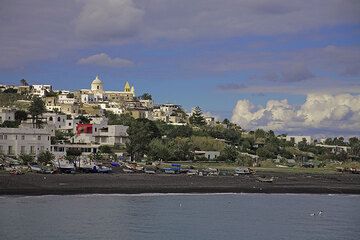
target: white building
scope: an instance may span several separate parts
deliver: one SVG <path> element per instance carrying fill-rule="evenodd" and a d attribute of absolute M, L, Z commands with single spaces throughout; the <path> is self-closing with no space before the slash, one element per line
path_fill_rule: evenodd
<path fill-rule="evenodd" d="M 47 124 L 51 124 L 55 126 L 56 129 L 59 129 L 63 127 L 66 123 L 67 115 L 62 113 L 45 113 L 44 112 L 43 117 L 46 118 Z"/>
<path fill-rule="evenodd" d="M 101 128 L 93 134 L 95 138 L 95 142 L 100 144 L 101 145 L 113 145 L 111 146 L 117 145 L 121 145 L 125 144 L 128 140 L 128 136 L 127 132 L 128 126 L 118 125 L 110 125 Z"/>
<path fill-rule="evenodd" d="M 153 100 L 148 100 L 140 99 L 139 101 L 142 107 L 145 107 L 150 109 L 154 107 L 154 105 Z"/>
<path fill-rule="evenodd" d="M 179 105 L 167 103 L 168 104 L 164 104 L 160 105 L 160 111 L 164 113 L 164 115 L 168 116 L 172 114 L 173 112 L 177 110 L 181 110 L 181 106 Z"/>
<path fill-rule="evenodd" d="M 327 148 L 330 149 L 332 153 L 338 153 L 342 151 L 344 152 L 348 152 L 352 149 L 351 148 L 350 146 L 346 146 L 332 145 L 320 144 L 316 144 L 316 146 L 321 147 Z"/>
<path fill-rule="evenodd" d="M 76 126 L 80 121 L 80 119 L 75 119 L 68 115 L 61 113 L 44 113 L 43 116 L 45 118 L 48 125 L 54 125 L 56 130 L 61 130 L 69 132 L 75 132 Z"/>
<path fill-rule="evenodd" d="M 38 155 L 40 152 L 50 150 L 51 140 L 51 133 L 46 129 L 24 128 L 0 128 L 0 153 L 12 156 L 16 156 L 21 154 L 25 154 Z"/>
<path fill-rule="evenodd" d="M 103 103 L 99 104 L 100 108 L 107 111 L 111 112 L 115 114 L 122 114 L 124 113 L 124 109 L 121 107 L 120 107 L 118 103 L 112 102 L 108 102 L 110 103 Z"/>
<path fill-rule="evenodd" d="M 78 132 L 76 136 L 74 136 L 74 142 L 82 144 L 91 144 L 110 145 L 112 146 L 117 145 L 121 145 L 125 144 L 128 140 L 128 136 L 127 132 L 128 126 L 118 125 L 109 125 L 93 124 L 89 127 L 91 127 L 91 131 Z"/>
<path fill-rule="evenodd" d="M 98 152 L 99 144 L 54 144 L 56 145 L 51 145 L 50 150 L 55 156 L 58 160 L 61 156 L 62 157 L 66 156 L 66 152 L 71 149 L 76 149 L 81 151 L 82 153 L 82 155 L 89 155 L 94 154 Z"/>
<path fill-rule="evenodd" d="M 60 112 L 61 110 L 61 106 L 57 105 L 48 105 L 47 107 L 46 105 L 46 110 L 48 111 L 57 112 L 55 111 Z"/>
<path fill-rule="evenodd" d="M 215 118 L 210 116 L 205 116 L 204 118 L 207 125 L 214 125 L 215 123 Z"/>
<path fill-rule="evenodd" d="M 69 97 L 69 94 L 60 94 L 58 97 L 58 103 L 65 104 L 73 104 L 77 101 L 76 100 L 74 97 Z"/>
<path fill-rule="evenodd" d="M 15 121 L 15 111 L 17 110 L 6 108 L 0 108 L 0 124 L 1 124 L 5 121 Z"/>
<path fill-rule="evenodd" d="M 96 99 L 94 94 L 90 93 L 84 94 L 86 93 L 82 94 L 81 95 L 81 102 L 84 103 L 90 103 L 97 102 L 97 99 Z"/>
<path fill-rule="evenodd" d="M 52 92 L 52 86 L 50 85 L 32 85 L 33 89 L 32 90 L 32 94 L 35 95 L 36 95 L 40 97 L 44 97 L 46 92 Z"/>
<path fill-rule="evenodd" d="M 200 157 L 205 158 L 209 160 L 213 160 L 220 156 L 220 152 L 218 151 L 194 151 L 196 157 L 198 158 Z"/>

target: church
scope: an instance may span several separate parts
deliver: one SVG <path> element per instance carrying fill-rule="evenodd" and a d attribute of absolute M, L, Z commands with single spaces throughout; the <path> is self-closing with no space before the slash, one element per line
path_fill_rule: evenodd
<path fill-rule="evenodd" d="M 86 103 L 97 102 L 108 101 L 122 103 L 126 101 L 133 101 L 135 97 L 135 90 L 134 86 L 130 86 L 129 82 L 125 83 L 123 91 L 108 91 L 104 90 L 104 86 L 103 81 L 99 78 L 98 74 L 95 79 L 91 82 L 91 89 L 84 89 L 80 90 L 81 94 L 81 101 Z"/>

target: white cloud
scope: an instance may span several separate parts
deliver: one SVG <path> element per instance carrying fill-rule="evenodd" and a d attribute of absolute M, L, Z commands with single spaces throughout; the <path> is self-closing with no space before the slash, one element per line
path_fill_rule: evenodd
<path fill-rule="evenodd" d="M 142 22 L 142 18 L 144 13 L 141 9 L 137 8 L 132 0 L 104 0 L 100 1 L 93 0 L 89 1 L 84 1 L 84 5 L 76 22 L 76 31 L 79 36 L 88 40 L 101 41 L 110 41 L 121 42 L 130 37 L 134 36 Z"/>
<path fill-rule="evenodd" d="M 211 36 L 224 37 L 239 36 L 249 34 L 271 35 L 278 34 L 297 33 L 324 27 L 329 27 L 349 23 L 358 23 L 360 19 L 358 13 L 360 6 L 359 2 L 353 1 L 330 0 L 324 5 L 322 0 L 308 1 L 298 1 L 276 0 L 271 1 L 261 0 L 225 0 L 221 1 L 215 0 L 178 1 L 160 0 L 139 0 L 135 2 L 145 11 L 144 20 L 148 28 L 144 28 L 144 33 L 147 37 L 156 38 L 180 39 L 187 38 L 195 38 Z"/>
<path fill-rule="evenodd" d="M 15 67 L 30 61 L 55 57 L 67 50 L 85 48 L 95 44 L 103 45 L 133 42 L 159 40 L 219 39 L 234 37 L 257 35 L 273 36 L 279 34 L 296 34 L 333 26 L 346 26 L 360 23 L 359 10 L 360 12 L 360 1 L 328 0 L 325 5 L 322 0 L 308 1 L 301 1 L 275 0 L 270 2 L 262 0 L 255 1 L 251 0 L 184 0 L 180 1 L 158 0 L 69 0 L 55 1 L 33 0 L 2 0 L 0 10 L 1 14 L 0 29 L 0 67 Z M 345 75 L 359 74 L 359 68 L 357 63 L 342 70 Z M 343 55 L 345 61 L 350 60 L 347 53 Z M 232 66 L 223 65 L 223 68 L 237 67 L 236 63 Z M 337 54 L 336 51 L 328 54 Z"/>
<path fill-rule="evenodd" d="M 127 59 L 117 58 L 112 58 L 107 55 L 108 54 L 103 53 L 99 53 L 85 58 L 81 58 L 78 62 L 78 64 L 82 64 L 85 65 L 89 64 L 90 65 L 94 65 L 110 67 L 129 67 L 134 65 L 135 64 L 131 61 Z"/>
<path fill-rule="evenodd" d="M 343 133 L 344 135 L 351 134 L 360 134 L 360 95 L 341 94 L 337 95 L 323 94 L 309 94 L 304 104 L 300 106 L 290 105 L 287 100 L 269 100 L 265 107 L 261 106 L 256 107 L 249 100 L 239 100 L 233 110 L 232 121 L 247 129 L 263 128 L 280 132 L 291 132 L 301 134 L 320 134 Z"/>

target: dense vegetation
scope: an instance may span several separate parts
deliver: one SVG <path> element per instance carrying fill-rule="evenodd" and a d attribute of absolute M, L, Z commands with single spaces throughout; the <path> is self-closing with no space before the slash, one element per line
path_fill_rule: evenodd
<path fill-rule="evenodd" d="M 241 128 L 231 123 L 226 119 L 221 123 L 218 123 L 212 126 L 206 125 L 203 120 L 201 109 L 195 109 L 196 115 L 192 117 L 190 125 L 176 126 L 170 125 L 160 121 L 152 121 L 145 119 L 134 119 L 128 115 L 117 115 L 110 113 L 106 113 L 110 124 L 121 124 L 130 126 L 128 132 L 130 141 L 127 145 L 127 151 L 133 160 L 141 160 L 146 156 L 148 160 L 155 161 L 173 161 L 202 160 L 193 155 L 195 150 L 212 151 L 220 151 L 221 154 L 217 161 L 239 162 L 248 164 L 255 161 L 242 153 L 257 155 L 261 160 L 272 159 L 279 159 L 282 163 L 288 159 L 293 159 L 301 161 L 314 160 L 331 160 L 344 161 L 348 159 L 358 159 L 360 151 L 360 141 L 356 138 L 351 138 L 348 144 L 344 142 L 344 138 L 327 139 L 326 143 L 351 146 L 352 150 L 349 153 L 343 152 L 332 153 L 329 149 L 301 142 L 297 145 L 275 135 L 273 131 L 265 131 L 261 129 L 244 133 Z"/>

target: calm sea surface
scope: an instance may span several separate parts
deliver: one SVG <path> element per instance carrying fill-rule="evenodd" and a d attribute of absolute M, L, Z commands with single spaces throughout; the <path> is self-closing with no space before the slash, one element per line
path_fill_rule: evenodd
<path fill-rule="evenodd" d="M 140 239 L 262 239 L 302 239 L 327 239 L 360 239 L 360 196 L 346 195 L 319 195 L 261 194 L 239 194 L 171 195 L 152 194 L 148 195 L 96 195 L 21 197 L 0 197 L 0 239 Z M 324 211 L 319 216 L 318 211 Z M 314 217 L 310 215 L 316 213 Z"/>

